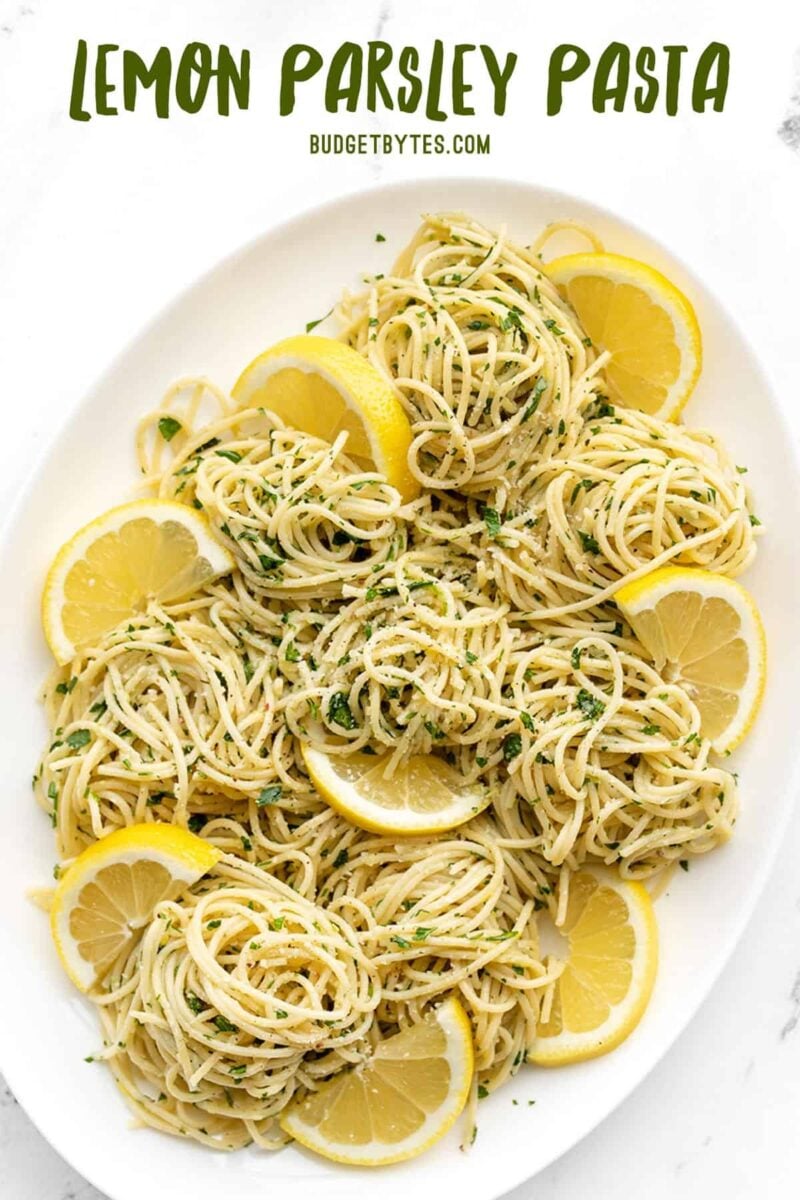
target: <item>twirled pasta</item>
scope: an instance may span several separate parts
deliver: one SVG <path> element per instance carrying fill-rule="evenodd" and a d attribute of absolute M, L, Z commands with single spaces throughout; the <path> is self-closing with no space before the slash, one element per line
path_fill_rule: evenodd
<path fill-rule="evenodd" d="M 339 309 L 346 326 L 343 336 L 391 378 L 412 423 L 414 438 L 409 457 L 410 467 L 423 486 L 481 493 L 491 488 L 511 458 L 522 472 L 526 464 L 550 457 L 562 443 L 571 412 L 594 400 L 599 382 L 582 332 L 533 252 L 511 242 L 503 231 L 496 235 L 460 214 L 428 217 L 389 275 L 376 280 L 365 297 L 346 297 Z"/>
<path fill-rule="evenodd" d="M 228 857 L 176 902 L 163 902 L 123 963 L 113 968 L 105 990 L 94 995 L 103 1020 L 106 1047 L 103 1053 L 129 1102 L 146 1123 L 169 1132 L 178 1132 L 218 1148 L 233 1149 L 253 1141 L 270 1148 L 284 1142 L 273 1121 L 296 1091 L 357 1061 L 381 996 L 378 969 L 361 948 L 353 928 L 333 912 L 311 904 L 261 870 Z"/>

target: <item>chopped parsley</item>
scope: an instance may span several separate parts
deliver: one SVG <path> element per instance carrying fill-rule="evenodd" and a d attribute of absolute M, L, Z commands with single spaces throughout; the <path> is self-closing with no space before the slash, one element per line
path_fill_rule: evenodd
<path fill-rule="evenodd" d="M 162 437 L 166 442 L 170 442 L 172 439 L 182 428 L 182 423 L 170 416 L 166 416 L 159 419 L 158 424 L 158 430 Z"/>
<path fill-rule="evenodd" d="M 281 796 L 282 792 L 282 784 L 273 784 L 262 789 L 256 800 L 256 806 L 263 807 L 277 803 Z"/>
<path fill-rule="evenodd" d="M 238 1027 L 221 1014 L 217 1014 L 213 1019 L 213 1023 L 220 1032 L 238 1032 Z"/>
<path fill-rule="evenodd" d="M 531 393 L 531 398 L 525 410 L 521 419 L 521 423 L 525 423 L 537 410 L 541 397 L 547 387 L 547 382 L 544 377 L 539 376 L 536 381 Z"/>
<path fill-rule="evenodd" d="M 328 719 L 346 730 L 352 730 L 357 727 L 357 723 L 351 711 L 347 697 L 344 692 L 336 692 L 331 696 L 328 707 Z"/>
<path fill-rule="evenodd" d="M 483 511 L 483 518 L 488 533 L 491 538 L 496 540 L 500 534 L 502 523 L 500 516 L 494 508 L 485 507 Z"/>
<path fill-rule="evenodd" d="M 574 707 L 582 712 L 587 719 L 594 721 L 605 711 L 605 703 L 595 696 L 585 688 L 581 688 L 577 695 Z"/>
<path fill-rule="evenodd" d="M 515 330 L 523 330 L 523 326 L 520 317 L 520 311 L 515 308 L 511 308 L 502 320 L 500 324 L 503 331 Z"/>
<path fill-rule="evenodd" d="M 71 748 L 77 750 L 86 746 L 91 741 L 91 735 L 88 729 L 80 729 L 73 732 L 66 737 L 66 744 Z"/>
<path fill-rule="evenodd" d="M 353 535 L 342 529 L 338 529 L 334 531 L 331 541 L 334 546 L 341 546 L 350 543 L 357 545 L 363 545 L 366 540 Z"/>
<path fill-rule="evenodd" d="M 582 479 L 574 486 L 570 499 L 570 503 L 574 503 L 582 489 L 588 490 L 595 486 L 595 481 L 590 479 Z"/>
<path fill-rule="evenodd" d="M 270 573 L 283 564 L 285 560 L 283 557 L 276 557 L 260 553 L 258 556 L 262 570 L 266 573 Z"/>
<path fill-rule="evenodd" d="M 511 733 L 504 738 L 502 746 L 503 757 L 506 763 L 510 762 L 520 754 L 522 750 L 522 741 L 521 736 L 517 733 Z"/>
<path fill-rule="evenodd" d="M 309 333 L 328 318 L 333 313 L 333 308 L 331 308 L 323 317 L 307 322 L 305 328 L 305 332 Z"/>
<path fill-rule="evenodd" d="M 585 553 L 598 554 L 600 550 L 599 544 L 594 536 L 583 531 L 577 531 L 582 548 Z"/>

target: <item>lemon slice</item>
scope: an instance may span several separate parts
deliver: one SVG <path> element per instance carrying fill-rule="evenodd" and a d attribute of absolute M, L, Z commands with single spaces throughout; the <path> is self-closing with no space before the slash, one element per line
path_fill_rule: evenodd
<path fill-rule="evenodd" d="M 152 823 L 123 828 L 86 848 L 60 877 L 50 912 L 52 934 L 61 962 L 73 983 L 84 992 L 101 979 L 117 957 L 150 920 L 157 905 L 193 884 L 217 862 L 221 853 L 208 842 L 176 826 Z"/>
<path fill-rule="evenodd" d="M 68 662 L 77 651 L 145 608 L 149 598 L 168 603 L 190 594 L 206 582 L 232 570 L 234 563 L 228 551 L 216 540 L 206 519 L 198 512 L 172 500 L 146 499 L 113 508 L 78 531 L 58 552 L 47 575 L 42 600 L 42 618 L 46 639 L 59 664 Z"/>
<path fill-rule="evenodd" d="M 759 612 L 750 594 L 734 580 L 697 568 L 664 567 L 623 586 L 615 595 L 615 601 L 667 681 L 680 683 L 700 710 L 702 734 L 710 739 L 715 752 L 731 752 L 743 739 L 755 720 L 762 699 L 766 673 L 766 641 Z"/>
<path fill-rule="evenodd" d="M 651 996 L 657 968 L 658 938 L 652 903 L 646 889 L 641 884 L 623 881 L 609 873 L 582 870 L 571 879 L 567 916 L 561 931 L 569 942 L 569 958 L 558 980 L 549 1020 L 538 1027 L 536 1040 L 527 1055 L 528 1061 L 544 1066 L 556 1066 L 596 1057 L 617 1047 L 639 1023 Z"/>
<path fill-rule="evenodd" d="M 333 756 L 304 744 L 302 750 L 305 764 L 314 785 L 331 806 L 353 823 L 368 830 L 386 834 L 417 835 L 430 834 L 451 829 L 469 820 L 489 804 L 489 796 L 484 786 L 466 785 L 460 773 L 443 760 L 433 755 L 411 756 L 387 778 L 386 771 L 387 756 L 352 755 L 348 757 Z"/>
<path fill-rule="evenodd" d="M 605 370 L 611 400 L 665 420 L 674 420 L 685 405 L 699 377 L 702 360 L 701 334 L 694 308 L 684 294 L 661 273 L 638 260 L 607 253 L 583 253 L 557 258 L 545 266 L 548 274 L 565 295 L 595 347 L 613 355 Z"/>
<path fill-rule="evenodd" d="M 452 997 L 418 1023 L 379 1043 L 368 1060 L 353 1070 L 337 1076 L 286 1109 L 280 1119 L 282 1129 L 307 1148 L 333 1160 L 354 1165 L 383 1165 L 414 1157 L 440 1139 L 453 1124 L 465 1105 L 472 1078 L 474 1059 L 471 1025 L 460 1003 Z"/>
<path fill-rule="evenodd" d="M 302 430 L 330 443 L 344 430 L 349 434 L 345 452 L 367 470 L 377 468 L 408 502 L 419 494 L 419 484 L 408 469 L 408 452 L 412 438 L 410 423 L 391 387 L 376 368 L 352 348 L 335 340 L 318 336 L 299 335 L 281 341 L 258 356 L 243 371 L 233 388 L 232 397 L 243 407 L 262 407 L 275 413 L 292 428 Z"/>

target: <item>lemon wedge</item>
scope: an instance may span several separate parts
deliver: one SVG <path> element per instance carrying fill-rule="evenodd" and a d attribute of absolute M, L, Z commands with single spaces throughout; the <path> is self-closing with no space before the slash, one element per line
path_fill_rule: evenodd
<path fill-rule="evenodd" d="M 596 1057 L 617 1047 L 639 1023 L 652 993 L 658 961 L 658 937 L 651 899 L 646 889 L 639 883 L 623 881 L 611 874 L 581 870 L 571 880 L 567 916 L 561 931 L 569 942 L 569 956 L 562 974 L 558 979 L 549 1020 L 538 1027 L 536 1040 L 528 1052 L 527 1060 L 541 1066 L 557 1066 Z"/>
<path fill-rule="evenodd" d="M 702 362 L 702 339 L 696 315 L 688 298 L 659 271 L 634 259 L 610 253 L 586 253 L 563 256 L 545 265 L 547 273 L 573 307 L 582 326 L 596 348 L 612 353 L 605 371 L 611 400 L 666 420 L 674 420 L 683 409 L 698 379 Z"/>
<path fill-rule="evenodd" d="M 338 1075 L 286 1109 L 279 1120 L 283 1130 L 307 1148 L 327 1158 L 353 1165 L 384 1165 L 417 1156 L 441 1138 L 453 1124 L 467 1102 L 474 1062 L 471 1028 L 463 1008 L 456 998 L 450 998 L 418 1023 L 379 1043 L 368 1060 L 346 1073 Z"/>
<path fill-rule="evenodd" d="M 427 835 L 451 829 L 469 820 L 489 804 L 489 795 L 481 785 L 466 785 L 460 773 L 443 760 L 433 755 L 412 755 L 390 775 L 386 774 L 387 756 L 353 755 L 346 757 L 329 755 L 304 743 L 302 749 L 305 764 L 314 786 L 333 808 L 359 827 L 382 834 Z"/>
<path fill-rule="evenodd" d="M 78 531 L 57 553 L 46 578 L 42 601 L 42 619 L 46 639 L 59 664 L 68 662 L 79 648 L 90 644 L 108 631 L 144 609 L 149 599 L 167 602 L 183 598 L 207 582 L 233 569 L 233 557 L 215 538 L 205 517 L 184 505 L 169 500 L 145 499 L 113 508 Z"/>
<path fill-rule="evenodd" d="M 222 855 L 214 846 L 186 830 L 172 825 L 149 823 L 122 828 L 86 848 L 60 876 L 50 911 L 51 929 L 58 955 L 71 981 L 84 992 L 97 982 L 150 919 L 158 903 L 176 896 L 212 868 Z"/>
<path fill-rule="evenodd" d="M 418 496 L 420 489 L 408 467 L 408 452 L 412 438 L 410 423 L 391 387 L 376 368 L 352 348 L 336 340 L 318 336 L 300 335 L 281 341 L 258 356 L 242 372 L 231 393 L 241 407 L 262 407 L 275 413 L 291 427 L 308 433 L 330 443 L 344 430 L 349 435 L 345 452 L 367 470 L 377 468 L 408 502 Z"/>
<path fill-rule="evenodd" d="M 696 568 L 664 567 L 623 586 L 613 598 L 667 681 L 680 683 L 700 710 L 702 734 L 710 739 L 714 750 L 721 754 L 733 750 L 745 736 L 755 720 L 762 698 L 766 675 L 766 639 L 757 606 L 748 592 L 733 579 Z"/>

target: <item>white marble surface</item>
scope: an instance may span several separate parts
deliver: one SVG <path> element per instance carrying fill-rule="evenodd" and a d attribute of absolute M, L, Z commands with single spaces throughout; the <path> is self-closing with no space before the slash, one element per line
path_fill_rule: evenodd
<path fill-rule="evenodd" d="M 509 0 L 499 10 L 476 0 L 459 0 L 457 29 L 451 0 L 404 6 L 397 0 L 296 0 L 265 5 L 257 0 L 69 0 L 0 0 L 0 327 L 3 347 L 0 404 L 13 406 L 15 453 L 4 457 L 0 504 L 7 505 L 41 446 L 102 366 L 167 299 L 224 253 L 278 219 L 323 198 L 385 180 L 450 173 L 493 174 L 535 180 L 587 195 L 631 217 L 673 246 L 728 303 L 770 370 L 796 434 L 800 433 L 797 301 L 800 255 L 796 216 L 800 197 L 800 21 L 794 2 L 763 0 L 755 23 L 751 6 L 677 0 L 667 6 L 652 0 L 574 0 L 564 7 Z M 648 1198 L 795 1200 L 800 1178 L 800 814 L 790 827 L 769 884 L 743 939 L 712 995 L 659 1067 L 595 1133 L 515 1194 L 515 1200 L 562 1200 L 587 1194 L 602 1198 L 646 1188 Z M 409 129 L 398 117 L 321 119 L 317 100 L 282 122 L 277 115 L 276 66 L 290 41 L 309 40 L 322 47 L 375 36 L 379 29 L 393 43 L 425 45 L 434 36 L 515 48 L 522 53 L 505 120 L 475 118 L 470 127 L 492 132 L 493 152 L 489 158 L 312 159 L 305 150 L 308 129 Z M 193 39 L 252 47 L 255 71 L 251 111 L 225 120 L 209 115 L 158 122 L 146 113 L 77 125 L 65 116 L 72 56 L 78 36 L 151 51 L 162 42 L 179 47 Z M 635 44 L 730 42 L 733 57 L 730 99 L 720 117 L 592 116 L 582 93 L 557 121 L 544 118 L 542 72 L 549 47 L 566 40 L 597 48 L 613 37 Z M 51 1151 L 6 1089 L 0 1093 L 0 1192 L 5 1200 L 98 1200 L 98 1194 Z M 768 819 L 770 796 L 754 797 Z"/>

